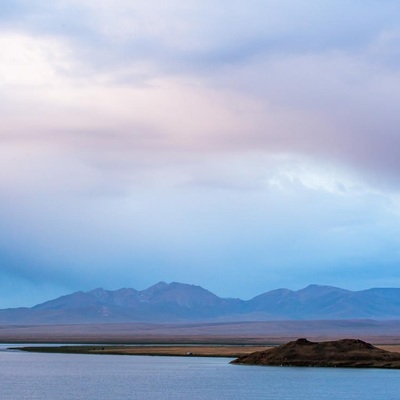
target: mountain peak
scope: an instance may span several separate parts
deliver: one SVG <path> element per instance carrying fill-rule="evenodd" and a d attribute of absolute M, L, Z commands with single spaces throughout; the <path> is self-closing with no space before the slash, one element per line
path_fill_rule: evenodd
<path fill-rule="evenodd" d="M 309 285 L 302 289 L 302 290 L 309 289 L 329 289 L 333 288 L 334 289 L 339 289 L 333 286 L 328 285 L 314 284 L 309 284 Z"/>
<path fill-rule="evenodd" d="M 108 292 L 108 291 L 100 287 L 98 288 L 96 288 L 87 292 L 87 293 L 94 294 L 102 294 L 106 292 Z"/>
<path fill-rule="evenodd" d="M 306 292 L 317 292 L 324 293 L 338 291 L 345 292 L 349 292 L 348 290 L 342 289 L 334 286 L 315 284 L 310 284 L 304 288 L 297 291 L 297 293 Z"/>
<path fill-rule="evenodd" d="M 165 288 L 169 286 L 169 284 L 164 281 L 159 281 L 159 282 L 151 286 L 144 290 L 154 290 L 161 289 Z"/>

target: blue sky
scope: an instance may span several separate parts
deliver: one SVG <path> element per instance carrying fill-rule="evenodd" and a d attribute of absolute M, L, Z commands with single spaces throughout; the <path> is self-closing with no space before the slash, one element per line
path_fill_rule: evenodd
<path fill-rule="evenodd" d="M 3 0 L 0 9 L 0 308 L 29 305 L 79 289 L 132 287 L 142 289 L 160 280 L 196 283 L 222 296 L 248 298 L 277 287 L 298 289 L 312 282 L 357 289 L 379 286 L 400 287 L 400 112 L 400 15 L 397 1 L 246 1 L 191 1 L 61 0 L 54 2 L 34 0 Z"/>

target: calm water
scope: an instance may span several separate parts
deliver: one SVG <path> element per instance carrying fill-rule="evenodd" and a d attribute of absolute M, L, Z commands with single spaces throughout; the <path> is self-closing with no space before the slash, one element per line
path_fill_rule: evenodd
<path fill-rule="evenodd" d="M 229 359 L 126 356 L 41 354 L 0 351 L 0 400 L 78 400 L 83 399 L 110 400 L 129 399 L 152 400 L 186 400 L 213 399 L 217 400 L 254 399 L 284 400 L 289 399 L 315 400 L 346 399 L 400 400 L 400 370 L 373 370 L 306 368 L 232 366 L 228 364 Z"/>

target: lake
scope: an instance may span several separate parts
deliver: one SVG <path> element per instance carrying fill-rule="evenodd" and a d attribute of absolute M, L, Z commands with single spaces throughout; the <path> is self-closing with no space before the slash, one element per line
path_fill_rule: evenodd
<path fill-rule="evenodd" d="M 127 399 L 154 400 L 193 400 L 208 399 L 212 400 L 259 399 L 288 400 L 295 399 L 316 400 L 345 399 L 398 400 L 400 396 L 400 370 L 304 368 L 236 366 L 229 364 L 230 359 L 222 358 L 166 357 L 136 356 L 48 354 L 4 351 L 4 346 L 0 354 L 0 400 L 78 400 L 82 399 L 111 400 Z"/>

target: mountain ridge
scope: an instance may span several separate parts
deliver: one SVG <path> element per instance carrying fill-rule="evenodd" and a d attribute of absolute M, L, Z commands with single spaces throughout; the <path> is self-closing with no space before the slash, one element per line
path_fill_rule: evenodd
<path fill-rule="evenodd" d="M 88 291 L 79 291 L 41 303 L 30 308 L 0 309 L 0 324 L 11 323 L 21 324 L 38 323 L 42 324 L 51 323 L 152 322 L 219 321 L 315 320 L 378 319 L 376 320 L 400 319 L 400 288 L 374 288 L 357 291 L 347 290 L 332 286 L 312 284 L 296 291 L 282 288 L 269 291 L 256 296 L 249 300 L 242 300 L 238 298 L 222 298 L 200 286 L 176 282 L 167 283 L 162 281 L 143 290 L 138 290 L 131 288 L 122 288 L 115 290 L 109 290 L 98 288 Z"/>

